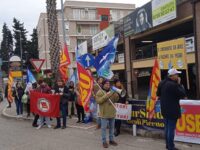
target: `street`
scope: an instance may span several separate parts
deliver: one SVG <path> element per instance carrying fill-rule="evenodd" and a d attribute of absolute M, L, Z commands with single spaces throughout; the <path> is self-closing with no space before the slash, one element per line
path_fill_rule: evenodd
<path fill-rule="evenodd" d="M 60 129 L 55 130 L 53 129 L 49 129 L 45 127 L 39 130 L 32 128 L 30 121 L 12 119 L 6 118 L 1 115 L 0 120 L 0 150 L 64 150 L 62 149 L 71 150 L 93 150 L 91 149 L 99 150 L 103 149 L 101 143 L 100 130 L 96 131 L 94 128 L 86 130 L 82 129 L 72 128 L 70 127 L 64 130 Z M 164 150 L 165 148 L 164 140 L 145 138 L 138 137 L 134 137 L 127 133 L 122 133 L 116 140 L 120 146 L 114 147 L 110 146 L 108 149 L 113 150 L 111 149 L 120 150 L 124 149 L 129 150 Z M 176 146 L 182 150 L 199 150 L 200 146 L 196 145 L 190 145 L 179 143 Z M 0 108 L 1 113 L 6 104 L 1 102 Z"/>

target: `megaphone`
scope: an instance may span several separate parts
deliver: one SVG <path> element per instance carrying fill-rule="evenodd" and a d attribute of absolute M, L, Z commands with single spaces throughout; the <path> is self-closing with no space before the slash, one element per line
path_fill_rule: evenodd
<path fill-rule="evenodd" d="M 112 85 L 111 90 L 121 95 L 121 97 L 125 97 L 126 95 L 126 90 L 117 88 L 118 87 L 113 86 Z"/>

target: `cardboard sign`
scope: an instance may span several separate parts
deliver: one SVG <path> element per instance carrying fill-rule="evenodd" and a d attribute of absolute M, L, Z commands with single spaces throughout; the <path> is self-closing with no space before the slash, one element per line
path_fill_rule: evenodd
<path fill-rule="evenodd" d="M 130 105 L 117 103 L 115 105 L 117 109 L 116 118 L 114 119 L 125 120 L 131 120 L 131 118 L 132 106 Z"/>

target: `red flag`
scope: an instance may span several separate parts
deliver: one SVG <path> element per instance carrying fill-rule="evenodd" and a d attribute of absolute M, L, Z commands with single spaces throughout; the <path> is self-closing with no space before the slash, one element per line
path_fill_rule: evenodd
<path fill-rule="evenodd" d="M 158 85 L 161 80 L 160 70 L 159 65 L 157 59 L 155 59 L 154 68 L 153 66 L 150 82 L 150 86 L 148 95 L 147 100 L 147 107 L 146 105 L 147 117 L 151 119 L 152 119 L 153 115 L 154 115 L 155 111 L 154 111 L 157 99 L 157 95 L 156 94 L 158 87 Z"/>
<path fill-rule="evenodd" d="M 68 70 L 68 66 L 71 62 L 70 63 L 70 59 L 67 46 L 65 43 L 64 46 L 63 51 L 60 52 L 60 63 L 59 70 L 62 78 L 64 82 L 66 82 L 68 78 L 68 72 L 67 74 Z"/>
<path fill-rule="evenodd" d="M 31 91 L 30 97 L 30 101 L 31 111 L 32 112 L 39 115 L 49 117 L 59 117 L 60 115 L 60 95 L 55 95 L 42 93 L 34 91 Z"/>
<path fill-rule="evenodd" d="M 79 80 L 80 96 L 81 101 L 83 106 L 86 112 L 87 111 L 89 110 L 89 102 L 92 92 L 94 79 L 93 78 L 88 72 L 88 71 L 83 68 L 78 62 L 77 64 L 78 76 Z"/>

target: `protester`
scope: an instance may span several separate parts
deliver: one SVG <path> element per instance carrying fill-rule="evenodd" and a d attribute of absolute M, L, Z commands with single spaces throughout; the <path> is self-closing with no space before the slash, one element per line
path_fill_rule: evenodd
<path fill-rule="evenodd" d="M 62 130 L 63 129 L 67 128 L 66 127 L 67 117 L 67 110 L 68 104 L 67 104 L 70 97 L 70 96 L 67 86 L 64 86 L 64 85 L 63 81 L 58 81 L 56 85 L 55 86 L 54 91 L 55 89 L 55 94 L 59 94 L 61 95 L 60 102 L 60 108 L 61 112 L 61 117 L 60 117 L 55 118 L 57 119 L 57 125 L 53 128 L 56 129 L 61 128 L 61 118 L 62 116 L 63 122 Z"/>
<path fill-rule="evenodd" d="M 116 119 L 115 122 L 115 136 L 118 136 L 120 133 L 121 124 L 121 120 Z M 119 89 L 124 90 L 124 88 L 120 80 L 119 79 L 115 79 L 114 82 L 114 86 Z M 126 96 L 121 96 L 123 95 L 119 94 L 118 93 L 119 99 L 118 103 L 125 104 L 127 103 L 126 98 Z"/>
<path fill-rule="evenodd" d="M 84 110 L 80 97 L 80 91 L 79 84 L 77 84 L 76 86 L 75 93 L 76 91 L 76 96 L 75 100 L 77 112 L 78 119 L 77 123 L 81 123 L 80 122 L 84 123 L 84 121 L 85 115 Z"/>
<path fill-rule="evenodd" d="M 22 97 L 24 93 L 24 90 L 21 84 L 22 83 L 17 82 L 16 84 L 16 88 L 13 88 L 13 93 L 12 93 L 15 100 L 16 105 L 16 109 L 17 115 L 18 117 L 22 117 L 23 113 L 23 110 Z"/>
<path fill-rule="evenodd" d="M 32 124 L 33 127 L 38 127 L 37 123 L 39 118 L 39 115 L 38 114 L 34 114 L 34 120 Z M 36 84 L 38 83 L 33 83 L 32 86 L 32 90 L 36 90 L 38 85 Z"/>
<path fill-rule="evenodd" d="M 45 93 L 50 94 L 51 92 L 51 88 L 42 80 L 40 80 L 39 83 L 40 86 L 35 90 L 42 93 Z M 51 129 L 50 118 L 49 117 L 39 116 L 40 122 L 37 128 L 38 129 L 39 129 L 46 123 L 49 129 L 50 127 Z"/>
<path fill-rule="evenodd" d="M 76 112 L 75 108 L 76 110 L 75 105 L 75 91 L 74 82 L 72 81 L 69 82 L 69 88 L 68 86 L 69 90 L 70 97 L 68 103 L 68 114 L 69 118 L 72 118 L 72 116 L 74 113 L 75 112 Z"/>
<path fill-rule="evenodd" d="M 25 92 L 27 96 L 27 101 L 26 105 L 27 113 L 27 117 L 30 117 L 30 93 L 32 89 L 33 91 L 33 87 L 31 83 L 29 83 L 31 82 L 27 83 L 26 87 Z"/>
<path fill-rule="evenodd" d="M 168 77 L 164 80 L 160 82 L 158 88 L 157 92 L 157 96 L 159 97 L 161 104 L 161 112 L 165 122 L 165 130 L 166 148 L 169 150 L 178 150 L 175 147 L 174 141 L 175 131 L 177 121 L 181 116 L 180 104 L 179 103 L 180 99 L 185 98 L 186 96 L 185 90 L 181 84 L 181 78 L 177 75 L 181 73 L 182 72 L 175 70 L 177 69 L 170 69 L 168 72 Z"/>
<path fill-rule="evenodd" d="M 95 97 L 97 93 L 100 89 L 101 87 L 102 89 L 102 82 L 105 80 L 101 77 L 99 77 L 98 79 L 97 77 L 97 82 L 94 86 L 93 91 L 93 96 Z M 97 104 L 97 124 L 96 129 L 100 129 L 101 127 L 101 119 L 98 115 L 99 111 L 99 104 Z"/>
<path fill-rule="evenodd" d="M 8 99 L 8 84 L 6 84 L 4 95 L 4 96 L 7 100 L 8 101 L 8 105 L 7 108 L 11 108 L 11 103 Z"/>
<path fill-rule="evenodd" d="M 114 106 L 111 104 L 116 102 L 120 99 L 119 98 L 118 94 L 110 90 L 110 83 L 108 80 L 104 80 L 102 84 L 103 90 L 99 90 L 97 93 L 96 98 L 97 103 L 99 104 L 100 110 L 101 124 L 102 140 L 103 146 L 104 148 L 108 148 L 108 144 L 106 140 L 106 130 L 108 124 L 109 126 L 109 140 L 110 145 L 116 146 L 118 145 L 114 140 L 114 126 L 115 122 L 116 110 Z M 112 103 L 110 102 L 111 100 L 112 102 Z"/>

